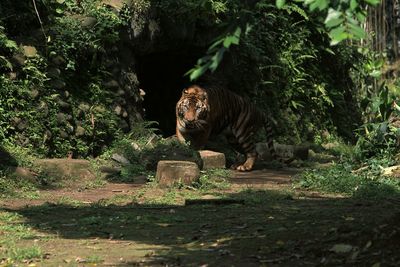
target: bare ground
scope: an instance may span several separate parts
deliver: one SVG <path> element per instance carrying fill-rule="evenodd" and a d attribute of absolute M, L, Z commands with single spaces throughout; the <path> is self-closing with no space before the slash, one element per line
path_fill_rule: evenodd
<path fill-rule="evenodd" d="M 19 247 L 37 245 L 41 250 L 44 258 L 26 262 L 41 266 L 270 266 L 400 266 L 400 199 L 391 199 L 379 202 L 350 199 L 335 195 L 328 195 L 292 189 L 293 170 L 258 170 L 248 173 L 234 173 L 230 181 L 233 185 L 228 189 L 211 191 L 203 194 L 243 201 L 231 204 L 185 205 L 185 198 L 202 198 L 203 193 L 184 189 L 161 189 L 151 186 L 132 184 L 108 183 L 100 188 L 88 190 L 71 189 L 45 190 L 39 192 L 39 198 L 34 200 L 20 199 L 10 199 L 0 200 L 0 211 L 17 213 L 23 217 L 22 223 L 32 228 L 36 236 L 32 239 L 19 241 Z M 159 199 L 167 199 L 166 203 Z"/>

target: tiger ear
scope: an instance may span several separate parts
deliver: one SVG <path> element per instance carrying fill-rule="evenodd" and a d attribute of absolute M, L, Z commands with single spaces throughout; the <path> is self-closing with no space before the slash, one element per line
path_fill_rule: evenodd
<path fill-rule="evenodd" d="M 188 90 L 186 89 L 185 88 L 182 92 L 183 95 L 187 95 L 188 94 Z"/>

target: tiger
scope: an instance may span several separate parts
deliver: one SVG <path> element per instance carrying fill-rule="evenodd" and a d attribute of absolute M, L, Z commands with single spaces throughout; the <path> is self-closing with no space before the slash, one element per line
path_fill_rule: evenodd
<path fill-rule="evenodd" d="M 183 143 L 189 143 L 195 150 L 203 149 L 210 136 L 216 135 L 228 131 L 234 138 L 229 142 L 234 146 L 239 147 L 241 152 L 246 155 L 245 163 L 237 162 L 230 167 L 240 171 L 251 171 L 257 159 L 257 154 L 254 137 L 258 130 L 263 127 L 265 128 L 268 148 L 273 159 L 278 159 L 274 148 L 272 134 L 272 129 L 271 125 L 264 114 L 253 104 L 249 101 L 235 93 L 227 89 L 208 86 L 191 85 L 183 90 L 181 96 L 176 105 L 176 135 L 179 141 Z"/>

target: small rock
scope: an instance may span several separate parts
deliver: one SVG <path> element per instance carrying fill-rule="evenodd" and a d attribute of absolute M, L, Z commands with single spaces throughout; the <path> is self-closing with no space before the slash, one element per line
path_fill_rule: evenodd
<path fill-rule="evenodd" d="M 17 129 L 21 131 L 25 130 L 28 126 L 28 123 L 27 122 L 22 120 L 17 126 Z"/>
<path fill-rule="evenodd" d="M 86 28 L 90 28 L 94 27 L 97 22 L 97 19 L 94 17 L 85 17 L 81 23 L 82 27 Z"/>
<path fill-rule="evenodd" d="M 75 133 L 74 132 L 74 127 L 69 123 L 66 124 L 66 129 L 69 134 Z"/>
<path fill-rule="evenodd" d="M 62 124 L 66 122 L 66 115 L 63 113 L 59 113 L 56 115 L 57 121 L 59 124 Z"/>
<path fill-rule="evenodd" d="M 119 119 L 118 127 L 125 132 L 129 132 L 130 128 L 129 124 L 124 120 L 122 118 L 120 121 Z"/>
<path fill-rule="evenodd" d="M 52 62 L 56 65 L 64 65 L 66 63 L 65 59 L 61 56 L 54 56 L 56 57 L 52 58 Z"/>
<path fill-rule="evenodd" d="M 17 77 L 17 73 L 15 72 L 9 72 L 8 75 L 10 80 L 15 80 Z"/>
<path fill-rule="evenodd" d="M 59 77 L 61 73 L 60 69 L 55 67 L 52 67 L 48 69 L 47 72 L 47 76 L 50 78 L 57 78 Z"/>
<path fill-rule="evenodd" d="M 385 168 L 382 171 L 382 175 L 385 176 L 389 176 L 400 177 L 400 165 L 395 165 L 397 166 L 393 166 Z"/>
<path fill-rule="evenodd" d="M 69 136 L 67 132 L 62 130 L 60 132 L 60 137 L 66 139 L 68 139 Z"/>
<path fill-rule="evenodd" d="M 135 184 L 146 184 L 148 180 L 147 176 L 143 175 L 138 176 L 134 177 L 133 182 Z"/>
<path fill-rule="evenodd" d="M 103 0 L 102 3 L 104 3 L 104 4 L 109 6 L 112 7 L 118 11 L 120 11 L 123 7 L 126 2 L 125 0 Z"/>
<path fill-rule="evenodd" d="M 225 168 L 226 162 L 225 155 L 222 153 L 212 151 L 208 150 L 202 150 L 200 151 L 199 151 L 201 158 L 203 162 L 203 169 L 204 169 Z"/>
<path fill-rule="evenodd" d="M 37 54 L 37 49 L 35 47 L 31 46 L 22 46 L 23 53 L 26 57 L 31 58 L 36 56 Z"/>
<path fill-rule="evenodd" d="M 25 65 L 25 60 L 27 59 L 23 56 L 25 55 L 19 54 L 15 54 L 11 59 L 11 61 L 13 64 L 14 65 L 21 67 Z"/>
<path fill-rule="evenodd" d="M 18 117 L 15 117 L 11 120 L 13 121 L 13 125 L 15 126 L 19 124 L 22 120 L 22 119 Z"/>
<path fill-rule="evenodd" d="M 36 89 L 34 89 L 30 91 L 30 96 L 34 99 L 38 97 L 39 93 L 40 92 Z"/>
<path fill-rule="evenodd" d="M 159 137 L 155 134 L 153 134 L 148 140 L 145 146 L 148 147 L 152 148 L 153 147 L 156 145 L 159 139 Z"/>
<path fill-rule="evenodd" d="M 80 137 L 80 136 L 84 136 L 85 134 L 85 129 L 81 126 L 77 126 L 75 132 L 75 136 Z"/>
<path fill-rule="evenodd" d="M 114 110 L 114 111 L 118 116 L 121 115 L 122 109 L 123 108 L 119 105 L 117 105 Z"/>
<path fill-rule="evenodd" d="M 38 106 L 38 109 L 44 117 L 47 117 L 49 114 L 49 108 L 47 104 L 45 103 L 47 102 L 41 101 Z"/>
<path fill-rule="evenodd" d="M 129 165 L 130 163 L 130 161 L 123 156 L 115 153 L 116 154 L 113 154 L 111 158 L 115 161 L 120 163 L 124 165 Z"/>
<path fill-rule="evenodd" d="M 49 83 L 50 86 L 54 87 L 54 88 L 59 90 L 64 88 L 66 87 L 66 83 L 64 81 L 57 79 L 52 79 L 54 80 L 50 80 Z"/>
<path fill-rule="evenodd" d="M 117 93 L 116 91 L 117 96 L 121 96 L 119 97 L 125 96 L 125 91 L 121 89 L 118 89 Z"/>
<path fill-rule="evenodd" d="M 173 185 L 177 183 L 182 183 L 186 185 L 190 185 L 194 182 L 198 180 L 200 176 L 200 171 L 196 163 L 191 162 L 187 161 L 175 161 L 163 160 L 158 162 L 157 168 L 156 179 L 161 186 L 169 186 Z"/>
<path fill-rule="evenodd" d="M 108 89 L 115 89 L 119 87 L 119 83 L 115 80 L 111 80 L 109 81 L 104 83 L 104 87 Z"/>
<path fill-rule="evenodd" d="M 141 147 L 139 146 L 140 145 L 135 142 L 132 142 L 131 144 L 133 149 L 139 151 L 141 151 Z"/>
<path fill-rule="evenodd" d="M 83 111 L 85 112 L 89 111 L 90 107 L 90 105 L 85 103 L 80 103 L 82 104 L 79 104 L 78 108 Z"/>
<path fill-rule="evenodd" d="M 65 109 L 69 109 L 71 106 L 70 104 L 64 101 L 60 100 L 58 100 L 57 103 L 61 108 Z"/>
<path fill-rule="evenodd" d="M 331 251 L 337 253 L 347 253 L 351 251 L 352 251 L 353 247 L 353 246 L 346 244 L 336 244 L 328 251 Z"/>
<path fill-rule="evenodd" d="M 111 167 L 105 166 L 101 166 L 99 169 L 101 172 L 109 174 L 114 174 L 116 175 L 120 173 L 121 172 L 121 168 Z"/>

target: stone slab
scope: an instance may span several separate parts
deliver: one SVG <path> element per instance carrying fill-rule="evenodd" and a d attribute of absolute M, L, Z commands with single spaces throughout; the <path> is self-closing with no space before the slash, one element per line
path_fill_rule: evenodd
<path fill-rule="evenodd" d="M 199 151 L 203 164 L 203 169 L 204 169 L 225 168 L 226 164 L 226 159 L 224 154 L 222 153 L 209 150 L 202 150 L 200 151 Z"/>

